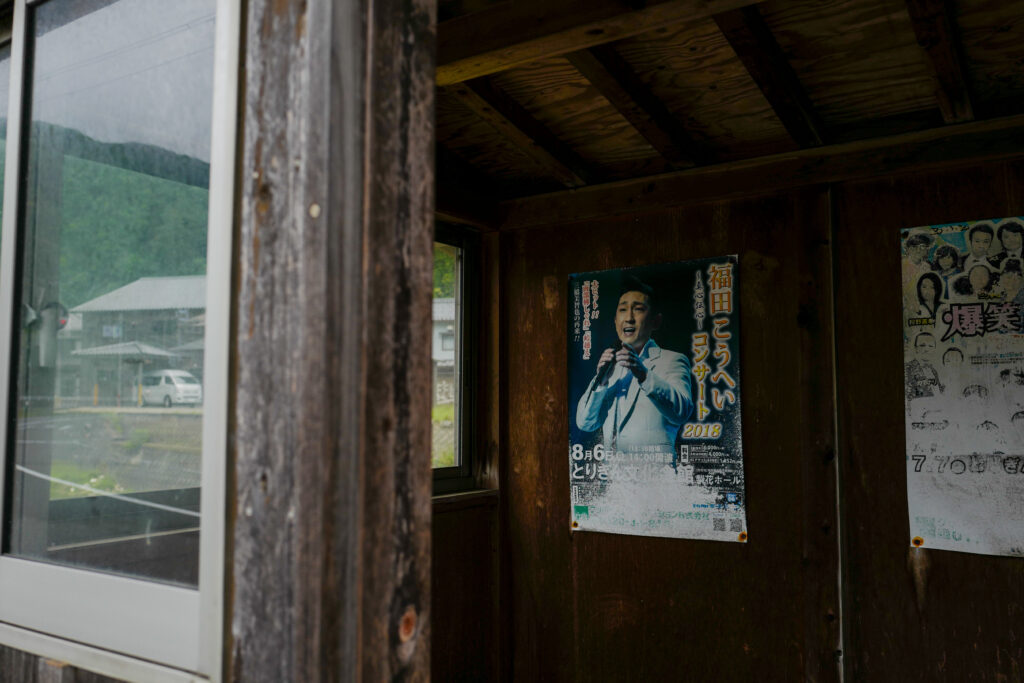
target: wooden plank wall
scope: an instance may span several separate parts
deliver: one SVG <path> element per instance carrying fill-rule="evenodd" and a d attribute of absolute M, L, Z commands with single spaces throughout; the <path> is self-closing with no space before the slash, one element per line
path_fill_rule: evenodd
<path fill-rule="evenodd" d="M 1024 676 L 1024 642 L 1020 639 L 1024 613 L 1024 563 L 1019 559 L 909 548 L 904 437 L 903 350 L 900 317 L 899 229 L 927 224 L 1024 214 L 1024 163 L 1011 164 L 994 164 L 957 171 L 848 184 L 837 193 L 837 300 L 838 374 L 842 469 L 847 545 L 847 650 L 851 655 L 852 680 L 947 681 L 1020 681 Z"/>
<path fill-rule="evenodd" d="M 449 683 L 500 680 L 499 664 L 501 635 L 498 586 L 499 566 L 499 547 L 497 495 L 461 504 L 436 504 L 432 520 L 432 624 L 431 679 Z"/>
<path fill-rule="evenodd" d="M 551 229 L 516 232 L 505 235 L 503 271 L 508 349 L 507 469 L 502 494 L 508 513 L 511 595 L 512 641 L 506 662 L 513 680 L 577 681 L 600 680 L 836 680 L 837 604 L 835 577 L 838 555 L 835 531 L 830 390 L 819 378 L 830 376 L 831 350 L 828 195 L 825 189 L 809 189 L 755 200 L 721 202 L 636 218 L 619 217 Z M 567 275 L 574 272 L 728 254 L 740 254 L 745 447 L 750 541 L 745 544 L 703 542 L 570 531 L 567 442 L 566 349 Z"/>
<path fill-rule="evenodd" d="M 594 680 L 834 680 L 843 659 L 848 681 L 1021 681 L 1024 657 L 1019 631 L 1024 606 L 1024 564 L 1017 559 L 909 549 L 903 428 L 902 347 L 898 319 L 900 282 L 898 236 L 900 227 L 1024 213 L 1024 162 L 1000 162 L 791 191 L 757 199 L 723 201 L 640 216 L 620 216 L 502 234 L 507 424 L 501 484 L 507 548 L 503 568 L 512 584 L 503 609 L 512 623 L 502 667 L 509 680 L 581 681 Z M 565 353 L 567 276 L 572 272 L 710 256 L 739 252 L 742 280 L 744 420 L 750 541 L 745 545 L 569 532 Z M 837 582 L 839 533 L 844 540 L 842 612 Z"/>
<path fill-rule="evenodd" d="M 64 663 L 38 657 L 31 654 L 0 645 L 0 681 L 14 683 L 117 683 L 116 680 L 74 667 Z"/>

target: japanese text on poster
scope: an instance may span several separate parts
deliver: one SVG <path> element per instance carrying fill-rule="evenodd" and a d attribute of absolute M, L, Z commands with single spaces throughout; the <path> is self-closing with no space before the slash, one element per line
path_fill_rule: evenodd
<path fill-rule="evenodd" d="M 995 555 L 1024 555 L 1024 331 L 1021 312 L 1024 305 L 1024 218 L 1001 219 L 922 227 L 903 231 L 901 240 L 906 432 L 906 462 L 911 545 Z"/>
<path fill-rule="evenodd" d="M 569 395 L 570 407 L 569 467 L 572 528 L 627 534 L 738 541 L 747 540 L 741 433 L 737 256 L 570 275 Z"/>

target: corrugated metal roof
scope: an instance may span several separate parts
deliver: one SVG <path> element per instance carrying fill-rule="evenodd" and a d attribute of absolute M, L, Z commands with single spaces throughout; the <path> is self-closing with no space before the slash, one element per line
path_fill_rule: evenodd
<path fill-rule="evenodd" d="M 204 338 L 199 338 L 183 345 L 172 347 L 171 351 L 177 352 L 204 351 Z"/>
<path fill-rule="evenodd" d="M 205 287 L 206 283 L 206 275 L 189 276 L 150 277 L 142 278 L 78 306 L 72 309 L 71 313 L 117 311 L 201 309 L 206 305 Z"/>
<path fill-rule="evenodd" d="M 97 356 L 108 357 L 112 356 L 134 358 L 170 358 L 178 355 L 155 346 L 135 341 L 131 341 L 73 351 L 71 355 L 80 356 Z"/>

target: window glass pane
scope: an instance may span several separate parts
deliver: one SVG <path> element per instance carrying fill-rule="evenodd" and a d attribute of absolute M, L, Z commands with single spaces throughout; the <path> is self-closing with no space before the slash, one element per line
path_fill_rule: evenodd
<path fill-rule="evenodd" d="M 2 189 L 3 185 L 6 154 L 6 140 L 10 82 L 10 57 L 11 51 L 9 43 L 0 46 L 0 221 L 2 221 Z M 9 27 L 3 26 L 4 33 Z"/>
<path fill-rule="evenodd" d="M 4 550 L 17 556 L 189 585 L 197 584 L 206 278 L 206 254 L 215 0 L 51 0 L 29 9 L 32 58 L 30 117 L 18 273 L 21 287 L 16 331 L 13 485 Z"/>
<path fill-rule="evenodd" d="M 432 464 L 434 468 L 460 465 L 459 440 L 459 418 L 461 375 L 461 298 L 459 268 L 461 254 L 459 249 L 453 246 L 434 242 L 434 278 L 432 336 L 433 399 L 432 408 Z"/>

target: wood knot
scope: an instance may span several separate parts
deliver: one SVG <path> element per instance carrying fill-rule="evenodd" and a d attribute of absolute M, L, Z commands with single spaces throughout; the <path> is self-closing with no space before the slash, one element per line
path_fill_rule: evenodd
<path fill-rule="evenodd" d="M 415 634 L 417 622 L 417 614 L 413 606 L 409 606 L 401 618 L 399 625 L 399 640 L 403 643 L 408 642 Z"/>

